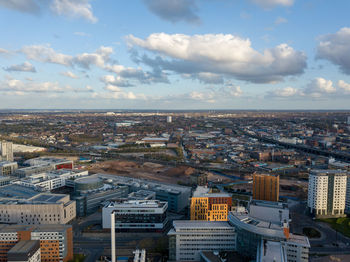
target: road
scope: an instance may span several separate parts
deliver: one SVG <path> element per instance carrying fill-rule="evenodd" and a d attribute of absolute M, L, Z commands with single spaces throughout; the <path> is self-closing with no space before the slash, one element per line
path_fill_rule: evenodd
<path fill-rule="evenodd" d="M 292 233 L 302 234 L 303 228 L 308 227 L 314 228 L 318 230 L 321 234 L 320 238 L 309 239 L 311 247 L 310 253 L 315 254 L 350 254 L 350 238 L 346 237 L 332 229 L 328 224 L 322 222 L 318 222 L 312 219 L 308 212 L 305 202 L 288 201 L 289 203 L 293 203 L 293 205 L 289 204 L 290 211 L 292 220 L 291 225 L 291 229 Z"/>

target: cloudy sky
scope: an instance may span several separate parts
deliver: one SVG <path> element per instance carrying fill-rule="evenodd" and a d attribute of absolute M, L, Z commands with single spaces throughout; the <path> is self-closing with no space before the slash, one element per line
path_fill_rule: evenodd
<path fill-rule="evenodd" d="M 0 20 L 1 24 L 0 53 L 0 109 L 9 108 L 50 108 L 153 109 L 350 109 L 350 22 L 349 18 L 350 0 L 329 1 L 325 0 L 102 0 L 0 0 Z"/>

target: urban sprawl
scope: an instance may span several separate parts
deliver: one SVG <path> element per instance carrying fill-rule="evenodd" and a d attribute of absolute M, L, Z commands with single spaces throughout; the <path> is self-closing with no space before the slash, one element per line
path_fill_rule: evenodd
<path fill-rule="evenodd" d="M 5 111 L 0 113 L 0 261 L 62 262 L 75 261 L 133 261 L 137 262 L 168 261 L 228 261 L 286 262 L 327 261 L 350 261 L 350 112 L 296 111 L 115 111 L 108 112 L 95 111 Z"/>

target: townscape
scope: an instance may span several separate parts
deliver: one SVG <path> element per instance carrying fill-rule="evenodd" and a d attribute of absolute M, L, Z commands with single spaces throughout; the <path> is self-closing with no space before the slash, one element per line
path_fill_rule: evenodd
<path fill-rule="evenodd" d="M 0 170 L 0 261 L 13 261 L 17 257 L 41 257 L 41 261 L 322 261 L 333 256 L 346 262 L 350 257 L 350 220 L 347 216 L 350 212 L 350 113 L 345 111 L 88 111 L 39 111 L 15 112 L 3 111 L 0 116 L 1 159 Z"/>

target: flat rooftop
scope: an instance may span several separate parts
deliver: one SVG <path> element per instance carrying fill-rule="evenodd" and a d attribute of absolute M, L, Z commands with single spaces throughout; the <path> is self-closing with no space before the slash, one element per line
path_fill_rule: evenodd
<path fill-rule="evenodd" d="M 22 240 L 19 242 L 8 251 L 9 254 L 14 254 L 12 253 L 21 254 L 28 254 L 30 251 L 41 248 L 40 247 L 40 241 L 38 240 Z"/>
<path fill-rule="evenodd" d="M 231 195 L 227 193 L 220 193 L 222 192 L 216 193 L 210 193 L 211 188 L 209 188 L 201 186 L 197 186 L 197 187 L 193 194 L 193 197 L 231 197 Z"/>
<path fill-rule="evenodd" d="M 10 198 L 25 199 L 29 199 L 41 193 L 37 191 L 32 188 L 22 186 L 14 184 L 9 184 L 11 185 L 8 185 L 1 187 L 0 194 L 0 198 Z"/>
<path fill-rule="evenodd" d="M 210 228 L 221 229 L 233 229 L 233 227 L 226 221 L 205 221 L 187 220 L 176 220 L 172 222 L 175 229 L 188 228 L 194 228 L 198 229 L 202 228 L 206 229 Z"/>
<path fill-rule="evenodd" d="M 347 173 L 347 171 L 345 170 L 337 170 L 329 169 L 325 170 L 319 169 L 312 169 L 310 173 L 311 174 L 321 175 L 336 174 L 342 174 L 346 175 Z"/>

